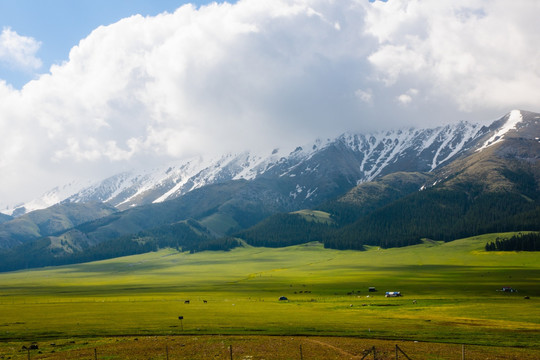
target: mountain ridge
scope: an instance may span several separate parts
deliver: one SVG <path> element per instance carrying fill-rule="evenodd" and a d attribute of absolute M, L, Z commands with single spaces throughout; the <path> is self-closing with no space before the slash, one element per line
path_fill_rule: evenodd
<path fill-rule="evenodd" d="M 122 210 L 135 206 L 168 200 L 181 196 L 195 189 L 214 183 L 242 179 L 250 180 L 260 177 L 306 176 L 315 172 L 317 168 L 315 164 L 323 158 L 322 153 L 336 150 L 348 159 L 349 170 L 344 179 L 353 185 L 357 183 L 369 181 L 395 171 L 414 171 L 429 172 L 436 169 L 473 145 L 477 139 L 490 131 L 489 127 L 464 122 L 432 128 L 418 129 L 412 128 L 377 132 L 366 134 L 347 132 L 333 139 L 318 139 L 305 145 L 283 149 L 278 148 L 265 153 L 254 153 L 247 151 L 235 154 L 230 153 L 214 159 L 206 159 L 199 156 L 180 163 L 170 164 L 155 168 L 120 173 L 91 184 L 88 180 L 77 180 L 49 191 L 40 198 L 17 206 L 5 206 L 1 212 L 7 215 L 19 216 L 30 211 L 44 208 L 62 202 L 85 202 L 96 201 L 105 202 Z M 317 184 L 300 184 L 291 184 L 290 193 L 292 197 L 314 195 L 318 191 Z"/>

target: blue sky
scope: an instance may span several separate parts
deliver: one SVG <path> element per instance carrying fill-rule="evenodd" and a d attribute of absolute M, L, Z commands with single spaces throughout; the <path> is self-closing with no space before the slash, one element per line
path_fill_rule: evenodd
<path fill-rule="evenodd" d="M 0 5 L 0 28 L 9 27 L 19 35 L 33 38 L 41 43 L 36 55 L 44 64 L 38 69 L 32 71 L 18 68 L 0 61 L 0 79 L 4 79 L 18 89 L 27 82 L 35 77 L 36 73 L 47 72 L 51 64 L 60 63 L 68 59 L 69 51 L 96 28 L 101 25 L 109 25 L 123 18 L 138 14 L 145 16 L 153 16 L 166 11 L 172 12 L 182 5 L 189 3 L 199 6 L 209 4 L 211 0 L 184 1 L 180 0 L 37 0 L 1 0 Z"/>
<path fill-rule="evenodd" d="M 346 131 L 366 133 L 406 127 L 433 127 L 461 121 L 488 123 L 515 109 L 539 111 L 540 65 L 540 1 L 476 0 L 394 0 L 390 1 L 342 0 L 242 0 L 233 3 L 198 1 L 193 7 L 183 5 L 187 1 L 123 0 L 1 0 L 0 9 L 0 209 L 29 200 L 74 179 L 100 179 L 123 170 L 181 162 L 194 157 L 252 150 L 266 152 L 278 147 L 293 149 L 319 138 L 335 137 Z"/>

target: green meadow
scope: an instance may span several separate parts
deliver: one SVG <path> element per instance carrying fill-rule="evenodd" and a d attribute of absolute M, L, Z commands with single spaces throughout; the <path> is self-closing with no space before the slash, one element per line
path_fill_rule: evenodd
<path fill-rule="evenodd" d="M 277 249 L 244 247 L 225 252 L 183 253 L 168 249 L 146 254 L 84 264 L 0 274 L 0 341 L 4 343 L 19 341 L 41 341 L 45 339 L 94 338 L 114 336 L 177 335 L 311 335 L 424 341 L 431 342 L 540 348 L 540 254 L 527 252 L 484 252 L 484 244 L 502 234 L 492 234 L 445 243 L 429 241 L 413 247 L 386 249 L 372 248 L 365 252 L 328 250 L 316 243 Z M 403 297 L 385 298 L 385 291 L 401 291 Z M 498 292 L 504 285 L 517 289 L 517 293 Z M 368 287 L 375 287 L 378 292 L 368 292 Z M 279 301 L 280 296 L 288 297 L 288 301 Z"/>

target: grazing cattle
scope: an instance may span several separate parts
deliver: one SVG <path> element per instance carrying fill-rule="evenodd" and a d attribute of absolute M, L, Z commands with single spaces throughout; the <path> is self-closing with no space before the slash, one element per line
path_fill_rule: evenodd
<path fill-rule="evenodd" d="M 203 300 L 203 303 L 206 304 L 207 304 L 207 300 Z"/>
<path fill-rule="evenodd" d="M 190 300 L 185 300 L 184 303 L 186 304 L 190 304 Z"/>

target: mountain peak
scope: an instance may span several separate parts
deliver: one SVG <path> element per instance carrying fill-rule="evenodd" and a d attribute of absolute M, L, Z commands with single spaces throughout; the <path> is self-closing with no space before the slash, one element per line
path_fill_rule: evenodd
<path fill-rule="evenodd" d="M 520 110 L 513 110 L 501 119 L 503 123 L 493 135 L 484 142 L 482 146 L 475 151 L 481 151 L 502 141 L 507 133 L 511 130 L 517 129 L 519 123 L 523 122 L 523 116 Z"/>

